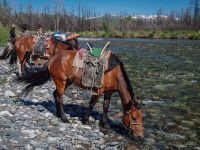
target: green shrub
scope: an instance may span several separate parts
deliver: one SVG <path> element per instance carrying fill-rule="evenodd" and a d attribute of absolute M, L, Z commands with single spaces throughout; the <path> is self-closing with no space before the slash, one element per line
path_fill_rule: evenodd
<path fill-rule="evenodd" d="M 9 29 L 5 27 L 1 26 L 0 27 L 0 46 L 1 46 L 8 42 L 9 36 Z"/>
<path fill-rule="evenodd" d="M 160 31 L 143 30 L 129 31 L 109 31 L 107 32 L 103 30 L 104 31 L 85 31 L 80 33 L 82 37 L 98 37 L 115 38 L 146 38 L 163 39 L 196 39 L 196 40 L 200 39 L 200 31 L 185 30 L 171 31 L 170 30 Z"/>

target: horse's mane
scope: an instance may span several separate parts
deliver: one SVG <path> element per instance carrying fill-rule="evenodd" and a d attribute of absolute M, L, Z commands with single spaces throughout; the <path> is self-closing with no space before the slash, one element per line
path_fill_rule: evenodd
<path fill-rule="evenodd" d="M 128 90 L 132 99 L 134 99 L 134 94 L 132 86 L 128 76 L 125 69 L 124 65 L 120 59 L 119 58 L 119 57 L 114 54 L 112 54 L 109 60 L 108 71 L 113 69 L 119 64 L 123 75 L 124 79 L 126 82 Z"/>

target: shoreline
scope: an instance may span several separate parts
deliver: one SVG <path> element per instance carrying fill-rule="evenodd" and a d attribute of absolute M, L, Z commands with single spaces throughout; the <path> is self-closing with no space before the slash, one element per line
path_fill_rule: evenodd
<path fill-rule="evenodd" d="M 79 33 L 81 36 L 81 38 L 128 38 L 132 39 L 134 38 L 151 39 L 170 39 L 187 40 L 200 40 L 200 31 L 189 30 L 177 31 L 150 31 L 141 30 L 137 31 L 125 31 L 127 32 L 119 31 L 106 32 L 104 31 L 89 31 L 79 32 Z"/>

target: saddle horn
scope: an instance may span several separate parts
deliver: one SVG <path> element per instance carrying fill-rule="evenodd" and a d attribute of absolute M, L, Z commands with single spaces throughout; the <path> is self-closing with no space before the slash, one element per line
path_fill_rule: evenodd
<path fill-rule="evenodd" d="M 90 52 L 92 52 L 92 48 L 90 44 L 88 42 L 86 43 L 89 48 Z"/>
<path fill-rule="evenodd" d="M 111 42 L 107 42 L 103 49 L 102 48 L 101 56 L 105 50 L 109 47 Z"/>

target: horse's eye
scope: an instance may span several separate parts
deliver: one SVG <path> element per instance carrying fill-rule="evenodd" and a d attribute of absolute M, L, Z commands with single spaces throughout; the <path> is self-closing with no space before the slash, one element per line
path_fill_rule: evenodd
<path fill-rule="evenodd" d="M 136 118 L 132 118 L 132 120 L 135 124 L 137 121 L 137 119 Z"/>

